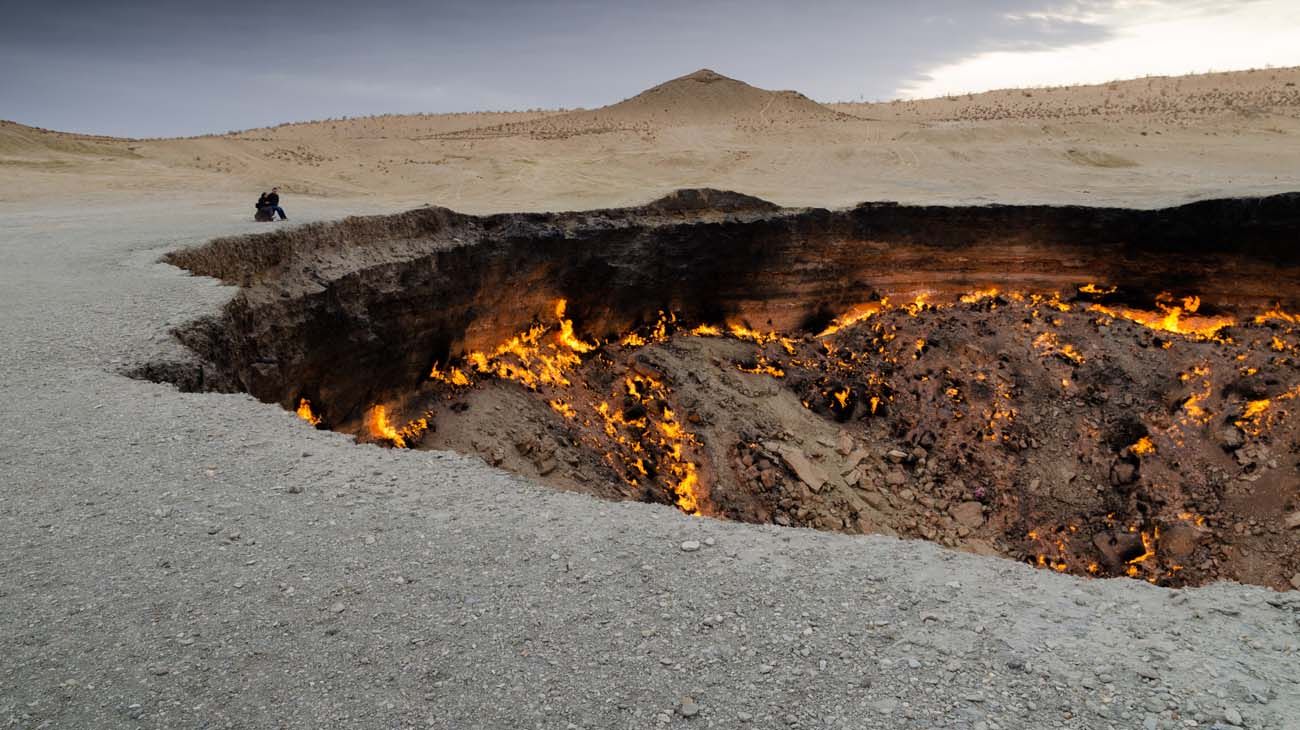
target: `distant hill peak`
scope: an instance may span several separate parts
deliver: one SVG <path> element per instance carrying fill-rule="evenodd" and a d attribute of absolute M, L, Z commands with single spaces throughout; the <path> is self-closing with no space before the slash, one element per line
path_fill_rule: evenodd
<path fill-rule="evenodd" d="M 676 81 L 685 81 L 687 80 L 707 83 L 719 81 L 731 81 L 739 83 L 743 83 L 707 68 L 703 68 L 696 71 L 673 80 Z"/>
<path fill-rule="evenodd" d="M 706 67 L 652 87 L 626 100 L 594 111 L 594 115 L 620 117 L 635 121 L 660 125 L 738 123 L 760 124 L 779 123 L 799 123 L 838 118 L 838 113 L 796 92 L 766 90 L 727 76 Z"/>

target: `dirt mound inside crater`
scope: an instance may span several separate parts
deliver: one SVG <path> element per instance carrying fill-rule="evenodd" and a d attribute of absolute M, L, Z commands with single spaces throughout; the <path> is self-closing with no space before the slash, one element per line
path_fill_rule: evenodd
<path fill-rule="evenodd" d="M 425 413 L 407 445 L 480 454 L 486 461 L 562 488 L 613 498 L 672 503 L 689 512 L 744 521 L 915 537 L 1085 575 L 1137 577 L 1172 586 L 1227 578 L 1283 588 L 1300 568 L 1300 534 L 1286 525 L 1298 505 L 1295 491 L 1299 336 L 1289 321 L 1266 318 L 1230 327 L 1214 316 L 1181 320 L 1183 327 L 1201 326 L 1210 336 L 1155 330 L 1085 292 L 1073 300 L 979 292 L 951 304 L 884 305 L 860 321 L 817 336 L 790 337 L 738 327 L 686 326 L 669 318 L 574 358 L 548 383 L 541 357 L 496 352 L 479 367 L 439 369 L 423 393 L 405 402 L 401 411 Z M 362 440 L 392 441 L 362 426 Z"/>

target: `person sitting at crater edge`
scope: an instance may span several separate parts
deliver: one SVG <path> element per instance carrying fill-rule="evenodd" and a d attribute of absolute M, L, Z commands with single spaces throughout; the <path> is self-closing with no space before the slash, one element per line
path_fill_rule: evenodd
<path fill-rule="evenodd" d="M 281 220 L 287 220 L 287 216 L 279 203 L 278 187 L 273 187 L 266 199 L 266 206 L 270 211 L 274 220 L 274 214 L 278 213 Z"/>

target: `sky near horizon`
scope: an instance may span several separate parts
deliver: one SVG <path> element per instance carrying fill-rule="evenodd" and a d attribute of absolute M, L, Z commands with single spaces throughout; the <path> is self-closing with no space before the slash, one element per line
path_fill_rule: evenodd
<path fill-rule="evenodd" d="M 1091 83 L 1141 76 L 1300 65 L 1300 0 L 810 0 L 799 4 L 777 0 L 481 0 L 472 3 L 435 0 L 277 0 L 273 2 L 154 0 L 67 0 L 59 4 L 0 1 L 0 118 L 60 130 L 136 137 L 194 135 L 311 119 L 374 114 L 600 106 L 621 100 L 657 83 L 706 67 L 764 88 L 798 90 L 821 102 L 927 97 L 1011 87 Z"/>

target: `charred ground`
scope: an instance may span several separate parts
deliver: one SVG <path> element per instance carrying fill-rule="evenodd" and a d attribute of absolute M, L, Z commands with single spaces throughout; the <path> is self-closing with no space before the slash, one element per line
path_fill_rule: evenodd
<path fill-rule="evenodd" d="M 1300 224 L 1300 196 L 1206 202 L 1160 211 L 1046 207 L 916 208 L 874 203 L 845 211 L 779 209 L 760 200 L 718 191 L 685 191 L 642 208 L 582 213 L 470 217 L 435 208 L 214 242 L 168 256 L 169 262 L 243 287 L 221 315 L 177 332 L 199 357 L 192 363 L 154 363 L 139 373 L 194 389 L 244 390 L 320 424 L 391 446 L 456 449 L 554 485 L 608 497 L 674 503 L 689 512 L 747 521 L 913 536 L 1083 574 L 1136 577 L 1178 585 L 1227 578 L 1284 588 L 1299 569 L 1295 408 L 1300 268 L 1292 243 Z"/>

